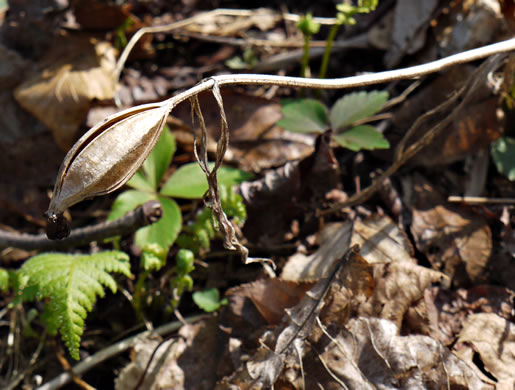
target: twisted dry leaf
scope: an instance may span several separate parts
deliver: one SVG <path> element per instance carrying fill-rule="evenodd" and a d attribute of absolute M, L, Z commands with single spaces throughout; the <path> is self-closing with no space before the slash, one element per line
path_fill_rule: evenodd
<path fill-rule="evenodd" d="M 109 193 L 119 188 L 129 180 L 140 167 L 155 145 L 161 134 L 167 117 L 172 108 L 170 105 L 158 104 L 149 104 L 122 111 L 113 115 L 88 131 L 74 146 L 67 154 L 60 168 L 48 211 L 47 236 L 52 239 L 64 238 L 70 233 L 66 220 L 61 216 L 65 209 L 87 198 Z"/>

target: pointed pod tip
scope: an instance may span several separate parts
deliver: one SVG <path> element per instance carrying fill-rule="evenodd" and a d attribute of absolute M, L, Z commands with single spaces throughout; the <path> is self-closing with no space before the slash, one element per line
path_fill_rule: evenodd
<path fill-rule="evenodd" d="M 69 221 L 64 217 L 63 213 L 56 214 L 54 213 L 46 213 L 47 218 L 46 233 L 48 239 L 52 240 L 56 240 L 63 239 L 69 236 L 71 229 Z"/>

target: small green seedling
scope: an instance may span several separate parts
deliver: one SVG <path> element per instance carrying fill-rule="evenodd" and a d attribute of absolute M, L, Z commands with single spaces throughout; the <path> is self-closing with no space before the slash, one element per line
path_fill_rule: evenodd
<path fill-rule="evenodd" d="M 308 70 L 309 58 L 309 52 L 310 42 L 313 35 L 317 33 L 320 29 L 320 24 L 314 21 L 311 13 L 307 13 L 306 15 L 300 18 L 297 24 L 297 28 L 300 30 L 304 37 L 304 41 L 303 56 L 301 64 L 301 71 L 300 76 L 305 78 Z"/>
<path fill-rule="evenodd" d="M 212 212 L 209 208 L 205 207 L 195 216 L 194 221 L 183 228 L 183 231 L 177 239 L 177 243 L 180 247 L 189 249 L 197 254 L 202 251 L 210 251 L 210 241 L 214 239 L 216 234 Z M 245 221 L 247 216 L 246 209 L 242 197 L 234 192 L 222 183 L 219 187 L 220 198 L 222 207 L 228 218 L 230 218 L 231 222 L 241 227 Z"/>
<path fill-rule="evenodd" d="M 143 166 L 127 184 L 132 190 L 128 190 L 119 195 L 115 201 L 107 220 L 113 220 L 121 217 L 138 206 L 150 200 L 159 200 L 163 209 L 163 216 L 158 222 L 150 226 L 139 229 L 135 235 L 135 244 L 144 250 L 152 244 L 156 244 L 167 251 L 170 246 L 174 243 L 182 227 L 182 219 L 181 212 L 177 203 L 173 198 L 200 199 L 208 189 L 207 179 L 197 163 L 184 164 L 165 182 L 161 184 L 164 175 L 169 166 L 175 151 L 175 139 L 169 130 L 165 128 L 162 135 L 154 149 L 145 162 Z M 218 179 L 220 184 L 224 184 L 230 187 L 250 178 L 250 174 L 237 169 L 222 166 L 218 171 Z M 156 260 L 149 263 L 153 267 L 160 261 Z"/>
<path fill-rule="evenodd" d="M 336 17 L 337 22 L 332 26 L 327 39 L 320 69 L 319 78 L 325 78 L 326 76 L 333 42 L 341 25 L 354 25 L 356 21 L 353 16 L 359 13 L 368 13 L 376 9 L 379 0 L 358 0 L 357 6 L 343 2 L 340 4 L 336 5 L 337 12 Z"/>
<path fill-rule="evenodd" d="M 225 61 L 225 65 L 231 69 L 236 70 L 252 69 L 258 62 L 258 58 L 255 52 L 250 48 L 248 48 L 244 51 L 242 56 L 236 56 L 229 59 Z"/>
<path fill-rule="evenodd" d="M 194 264 L 194 256 L 193 252 L 187 249 L 180 249 L 176 256 L 176 276 L 170 280 L 170 284 L 172 291 L 172 300 L 171 305 L 174 310 L 178 306 L 180 299 L 184 291 L 191 291 L 193 286 L 193 280 L 189 274 L 195 269 Z"/>
<path fill-rule="evenodd" d="M 227 298 L 220 299 L 220 295 L 218 289 L 214 288 L 210 288 L 205 290 L 196 292 L 192 294 L 193 299 L 197 306 L 206 312 L 213 312 L 219 309 L 222 305 L 226 305 L 228 302 Z"/>
<path fill-rule="evenodd" d="M 340 145 L 351 150 L 356 151 L 363 149 L 371 150 L 376 149 L 387 149 L 390 145 L 381 133 L 377 131 L 375 127 L 370 125 L 351 126 L 357 122 L 369 118 L 381 110 L 388 98 L 388 93 L 384 91 L 376 91 L 366 92 L 362 91 L 345 95 L 334 104 L 330 110 L 320 101 L 312 99 L 302 99 L 284 102 L 282 108 L 283 118 L 276 123 L 287 130 L 302 133 L 322 133 L 329 129 L 333 129 L 333 139 Z"/>

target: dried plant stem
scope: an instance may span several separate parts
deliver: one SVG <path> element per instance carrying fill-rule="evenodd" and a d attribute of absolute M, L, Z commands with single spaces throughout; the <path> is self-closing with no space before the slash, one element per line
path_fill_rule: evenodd
<path fill-rule="evenodd" d="M 90 242 L 104 239 L 110 237 L 129 234 L 144 226 L 151 224 L 159 220 L 162 214 L 162 210 L 159 201 L 149 201 L 116 221 L 105 222 L 95 225 L 72 230 L 70 236 L 62 240 L 49 240 L 45 234 L 34 235 L 13 233 L 0 230 L 0 248 L 13 247 L 29 250 L 51 250 L 88 244 Z"/>
<path fill-rule="evenodd" d="M 256 14 L 256 10 L 246 10 L 224 9 L 220 8 L 207 12 L 201 13 L 189 18 L 162 26 L 157 26 L 145 27 L 137 31 L 131 38 L 118 59 L 114 75 L 116 82 L 118 82 L 121 72 L 130 53 L 136 44 L 143 35 L 149 33 L 161 33 L 170 32 L 193 24 L 205 19 L 220 16 L 250 17 Z M 314 17 L 313 20 L 317 23 L 327 25 L 332 25 L 338 22 L 336 18 L 324 18 Z M 288 21 L 298 22 L 301 16 L 285 13 L 280 16 L 278 13 L 278 18 L 280 17 Z"/>
<path fill-rule="evenodd" d="M 330 89 L 341 89 L 366 86 L 389 82 L 397 80 L 415 78 L 437 72 L 452 66 L 473 61 L 491 56 L 498 53 L 503 53 L 515 50 L 515 37 L 508 40 L 463 52 L 438 60 L 429 63 L 401 69 L 335 79 L 322 79 L 253 74 L 220 75 L 205 79 L 195 86 L 161 103 L 171 109 L 181 102 L 190 98 L 204 91 L 212 89 L 216 82 L 219 87 L 239 85 L 274 85 L 286 87 Z"/>

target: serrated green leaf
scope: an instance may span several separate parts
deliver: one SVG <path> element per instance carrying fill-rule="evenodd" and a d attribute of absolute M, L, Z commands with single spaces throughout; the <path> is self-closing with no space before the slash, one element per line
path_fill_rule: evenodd
<path fill-rule="evenodd" d="M 208 189 L 207 179 L 197 163 L 189 163 L 182 166 L 171 176 L 163 186 L 161 190 L 161 194 L 179 198 L 194 199 L 200 199 Z M 253 177 L 253 175 L 235 168 L 225 167 L 220 167 L 217 173 L 219 185 L 225 185 L 229 188 Z M 210 163 L 210 168 L 214 168 L 214 163 Z"/>
<path fill-rule="evenodd" d="M 157 195 L 153 193 L 144 192 L 137 190 L 129 190 L 120 194 L 116 199 L 113 204 L 110 212 L 108 216 L 107 220 L 114 220 L 119 218 L 123 216 L 130 211 L 150 200 L 154 200 L 157 199 Z"/>
<path fill-rule="evenodd" d="M 131 277 L 129 258 L 127 254 L 117 251 L 111 251 L 88 255 L 72 255 L 60 253 L 46 253 L 34 256 L 25 262 L 19 272 L 26 277 L 26 284 L 23 290 L 37 287 L 37 299 L 49 298 L 46 320 L 49 325 L 49 331 L 60 331 L 63 340 L 73 358 L 79 359 L 79 351 L 80 341 L 87 312 L 91 311 L 97 297 L 104 297 L 104 286 L 116 293 L 117 285 L 110 273 L 121 273 L 128 277 Z"/>
<path fill-rule="evenodd" d="M 176 202 L 172 199 L 163 196 L 159 196 L 158 199 L 161 204 L 163 210 L 163 214 L 159 221 L 149 226 L 144 227 L 138 230 L 135 235 L 135 244 L 141 248 L 142 248 L 146 245 L 154 243 L 164 248 L 169 248 L 175 241 L 182 227 L 182 217 L 180 209 Z"/>
<path fill-rule="evenodd" d="M 217 310 L 221 305 L 219 293 L 218 289 L 214 288 L 210 288 L 203 291 L 198 291 L 192 294 L 193 301 L 197 304 L 198 307 L 207 312 L 212 312 Z"/>
<path fill-rule="evenodd" d="M 372 150 L 375 149 L 386 149 L 390 147 L 389 142 L 384 138 L 383 134 L 377 131 L 373 126 L 367 125 L 361 125 L 353 128 L 340 134 L 334 135 L 333 138 L 342 146 L 354 151 L 358 151 L 362 149 Z"/>
<path fill-rule="evenodd" d="M 502 137 L 497 140 L 491 144 L 491 149 L 492 157 L 494 161 L 498 171 L 507 177 L 511 181 L 515 181 L 515 138 L 509 137 Z"/>
<path fill-rule="evenodd" d="M 318 100 L 310 99 L 301 99 L 284 103 L 281 109 L 283 116 L 276 124 L 281 127 L 289 131 L 303 133 L 321 133 L 329 128 L 328 112 L 327 107 Z"/>
<path fill-rule="evenodd" d="M 331 125 L 334 130 L 339 130 L 359 120 L 368 118 L 380 111 L 383 106 L 388 99 L 388 93 L 385 91 L 372 91 L 370 92 L 362 91 L 348 94 L 336 101 L 329 113 L 329 118 Z"/>

